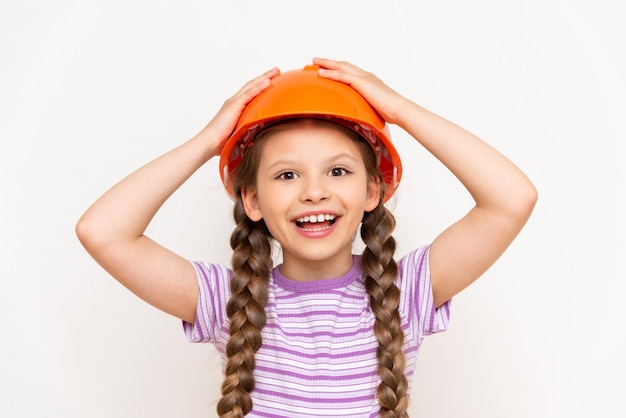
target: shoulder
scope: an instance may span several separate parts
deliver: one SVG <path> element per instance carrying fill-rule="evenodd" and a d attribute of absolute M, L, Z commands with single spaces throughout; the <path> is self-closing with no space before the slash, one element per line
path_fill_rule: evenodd
<path fill-rule="evenodd" d="M 398 260 L 398 272 L 400 278 L 407 277 L 429 277 L 429 267 L 428 260 L 430 248 L 430 245 L 426 245 L 413 250 Z"/>
<path fill-rule="evenodd" d="M 224 277 L 229 278 L 232 274 L 232 270 L 228 267 L 224 265 L 216 263 L 211 263 L 203 261 L 192 261 L 191 262 L 200 278 L 217 278 Z"/>
<path fill-rule="evenodd" d="M 213 342 L 217 341 L 221 328 L 227 321 L 226 306 L 231 294 L 229 282 L 232 275 L 232 270 L 223 265 L 198 261 L 190 261 L 197 273 L 199 290 L 196 310 L 195 323 L 190 323 L 184 322 L 185 333 L 189 341 L 198 342 Z"/>
<path fill-rule="evenodd" d="M 201 295 L 206 294 L 212 295 L 216 292 L 223 294 L 227 294 L 229 291 L 229 283 L 232 276 L 232 270 L 225 265 L 200 261 L 191 261 L 192 264 L 196 272 Z"/>
<path fill-rule="evenodd" d="M 397 285 L 400 289 L 406 307 L 411 306 L 416 306 L 426 302 L 427 303 L 429 298 L 432 298 L 432 287 L 428 260 L 429 254 L 430 246 L 426 245 L 413 250 L 401 258 L 398 262 L 398 277 Z"/>
<path fill-rule="evenodd" d="M 450 306 L 448 302 L 437 308 L 434 299 L 429 264 L 430 244 L 412 251 L 398 261 L 398 279 L 402 297 L 400 309 L 410 320 L 417 324 L 418 336 L 418 342 L 424 336 L 447 329 L 450 313 Z"/>

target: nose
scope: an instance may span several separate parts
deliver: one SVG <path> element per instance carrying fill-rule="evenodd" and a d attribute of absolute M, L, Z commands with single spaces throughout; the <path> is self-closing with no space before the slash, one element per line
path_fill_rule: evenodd
<path fill-rule="evenodd" d="M 310 203 L 317 203 L 328 199 L 330 195 L 329 190 L 323 178 L 311 177 L 300 183 L 302 184 L 302 188 L 300 197 L 303 202 Z"/>

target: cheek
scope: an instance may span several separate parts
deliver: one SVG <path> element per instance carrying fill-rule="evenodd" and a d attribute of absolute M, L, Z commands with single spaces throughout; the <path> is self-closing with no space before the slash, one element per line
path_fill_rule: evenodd
<path fill-rule="evenodd" d="M 367 191 L 365 187 L 361 184 L 355 184 L 351 187 L 346 188 L 343 195 L 346 202 L 350 202 L 350 206 L 356 209 L 363 210 L 367 210 L 369 200 Z"/>
<path fill-rule="evenodd" d="M 274 188 L 265 186 L 260 188 L 259 189 L 259 206 L 262 212 L 267 215 L 274 215 L 287 210 L 290 199 L 291 198 L 287 190 Z"/>

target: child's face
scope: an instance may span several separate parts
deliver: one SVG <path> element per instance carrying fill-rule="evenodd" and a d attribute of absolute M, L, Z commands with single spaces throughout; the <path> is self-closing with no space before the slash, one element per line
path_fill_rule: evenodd
<path fill-rule="evenodd" d="M 342 132 L 329 126 L 304 125 L 276 132 L 262 141 L 261 159 L 257 176 L 256 189 L 244 188 L 242 195 L 248 216 L 253 220 L 264 220 L 272 235 L 282 245 L 283 257 L 283 274 L 294 279 L 312 280 L 306 273 L 315 270 L 317 278 L 336 277 L 346 272 L 352 265 L 352 243 L 365 211 L 371 211 L 378 205 L 380 188 L 368 178 L 362 156 L 356 143 Z"/>

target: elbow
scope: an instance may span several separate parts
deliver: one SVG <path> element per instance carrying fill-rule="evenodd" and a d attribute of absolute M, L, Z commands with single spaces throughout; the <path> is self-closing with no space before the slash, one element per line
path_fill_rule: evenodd
<path fill-rule="evenodd" d="M 527 210 L 529 216 L 534 209 L 538 199 L 538 191 L 533 184 L 529 182 L 525 195 L 524 200 L 524 205 Z"/>
<path fill-rule="evenodd" d="M 89 252 L 103 244 L 104 239 L 104 235 L 96 223 L 91 220 L 88 214 L 83 214 L 77 222 L 75 226 L 75 233 L 79 241 L 85 249 Z"/>
<path fill-rule="evenodd" d="M 76 222 L 75 229 L 75 233 L 80 243 L 85 247 L 87 247 L 90 240 L 90 238 L 93 234 L 92 228 L 89 222 L 84 215 Z"/>
<path fill-rule="evenodd" d="M 525 181 L 514 185 L 512 185 L 502 190 L 496 200 L 492 201 L 493 205 L 491 208 L 493 212 L 498 214 L 508 221 L 514 224 L 525 223 L 532 213 L 538 199 L 538 192 L 534 185 L 529 181 Z"/>
<path fill-rule="evenodd" d="M 538 192 L 535 186 L 529 181 L 524 186 L 519 188 L 515 200 L 513 200 L 514 204 L 510 208 L 511 212 L 515 218 L 523 220 L 524 222 L 529 218 L 533 211 L 538 199 Z"/>

